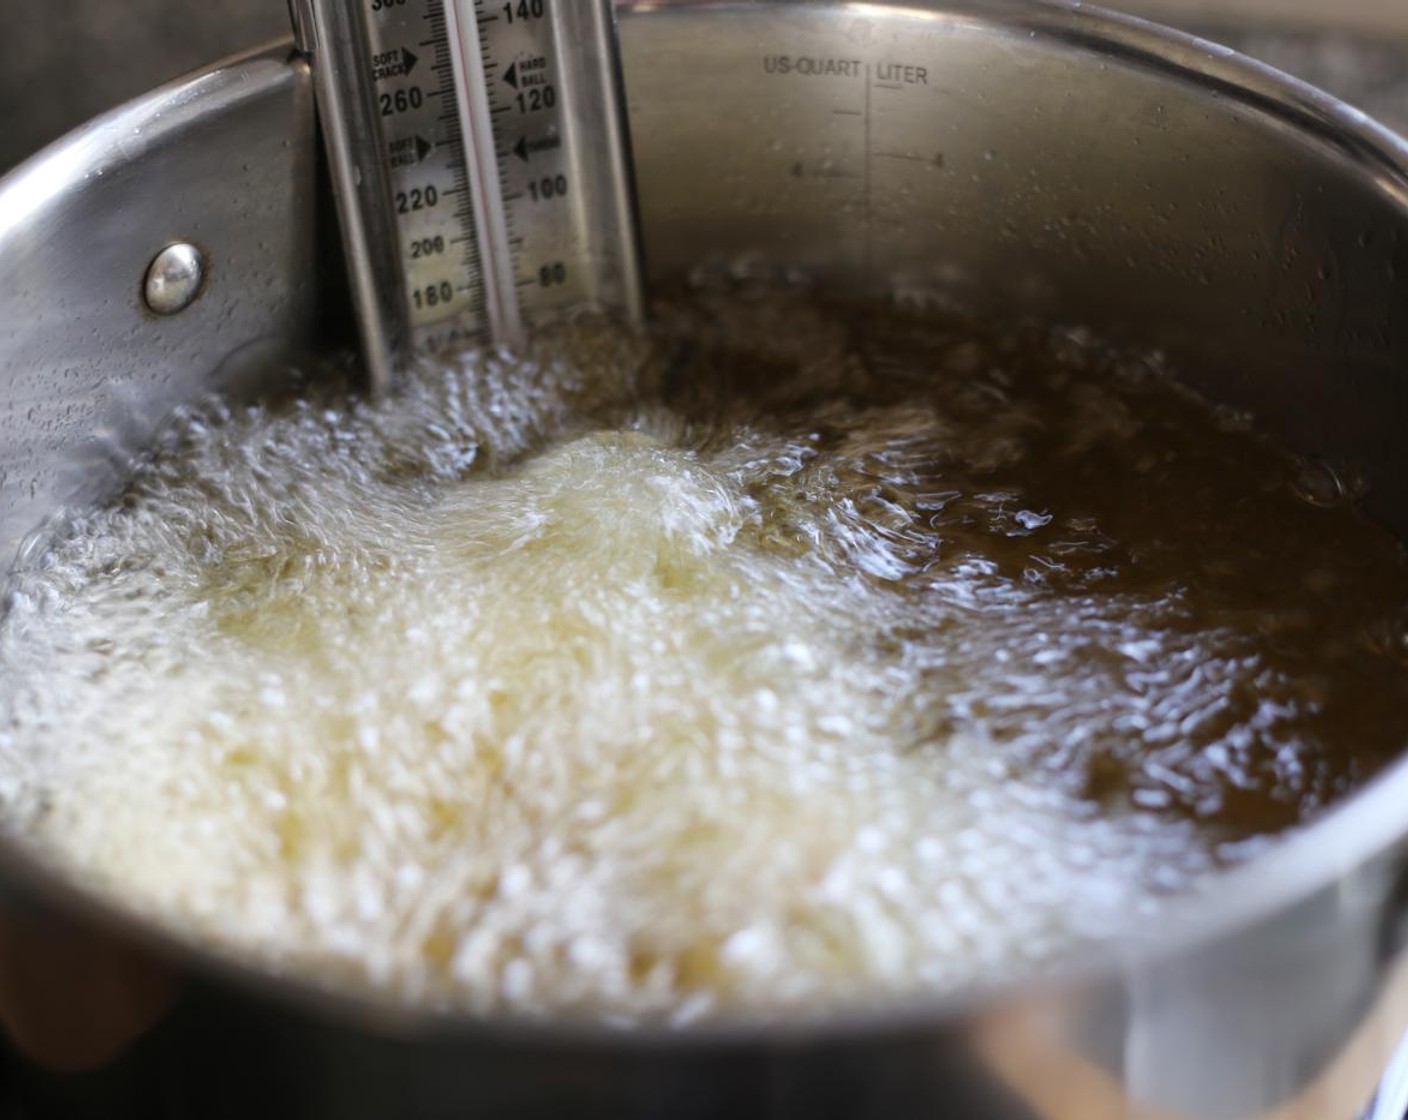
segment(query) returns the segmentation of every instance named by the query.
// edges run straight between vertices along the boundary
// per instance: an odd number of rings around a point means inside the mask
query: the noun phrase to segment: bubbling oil
[[[239,409],[210,405],[184,415],[114,506],[86,514],[12,590],[0,637],[0,801],[6,826],[50,858],[191,936],[276,969],[437,1006],[630,1022],[797,1012],[994,980],[1098,936],[1263,845],[1361,783],[1408,741],[1408,665],[1381,636],[1408,603],[1408,569],[1399,546],[1355,511],[1302,500],[1295,460],[1176,386],[1154,363],[1113,356],[1080,339],[1002,335],[929,315],[837,307],[800,294],[699,293],[663,306],[649,338],[586,320],[540,336],[522,359],[478,352],[420,367],[394,398],[370,403],[320,377],[292,400]]]

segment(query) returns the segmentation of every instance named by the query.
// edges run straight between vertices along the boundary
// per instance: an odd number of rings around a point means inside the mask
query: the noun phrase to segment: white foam
[[[1210,865],[1208,850],[1187,821],[1117,813],[1101,818],[998,741],[978,710],[1064,711],[1073,700],[1051,633],[1126,646],[1142,663],[1168,657],[1166,635],[1087,598],[1055,601],[930,522],[958,493],[931,469],[935,462],[991,462],[992,447],[928,405],[818,403],[786,429],[745,417],[712,427],[662,400],[671,354],[587,323],[546,341],[523,363],[483,354],[424,371],[400,399],[374,407],[334,401],[190,420],[120,508],[93,515],[17,593],[0,641],[5,677],[0,782],[8,819],[69,865],[197,936],[286,969],[477,1010],[688,1019],[730,1008],[774,1012],[893,992],[955,988],[1049,954],[1133,909],[1160,875],[1179,885]],[[845,381],[856,359],[826,312],[788,304],[715,317],[714,335],[796,359],[812,381]],[[997,494],[984,506],[1034,532],[1054,518]],[[988,421],[1020,434],[1030,416]],[[1002,455],[1022,457],[1016,433]]]

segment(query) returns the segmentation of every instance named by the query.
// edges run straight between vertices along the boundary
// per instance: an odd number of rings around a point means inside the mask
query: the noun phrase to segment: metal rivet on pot
[[[205,275],[205,263],[203,255],[196,246],[184,242],[170,245],[158,254],[148,268],[144,285],[144,298],[149,309],[159,315],[172,315],[183,311],[193,303],[200,293]]]

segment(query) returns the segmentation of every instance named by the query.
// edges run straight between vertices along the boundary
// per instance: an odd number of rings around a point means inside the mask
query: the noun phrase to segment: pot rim
[[[964,1016],[1019,998],[1029,999],[1118,978],[1119,974],[1198,951],[1273,918],[1330,887],[1347,872],[1394,853],[1408,834],[1408,761],[1407,753],[1360,790],[1241,867],[1210,876],[1192,893],[1170,904],[1153,923],[1137,923],[1107,942],[1074,950],[1037,969],[1019,969],[1002,982],[977,985],[952,993],[842,1005],[779,1020],[725,1013],[696,1024],[614,1027],[587,1018],[544,1020],[413,1006],[378,992],[329,988],[299,976],[281,973],[249,956],[218,950],[97,889],[16,837],[0,835],[0,899],[33,903],[108,933],[179,968],[185,976],[235,986],[267,1002],[407,1039],[426,1039],[648,1051],[820,1043],[960,1026]],[[1079,0],[930,0],[877,4],[839,0],[838,6],[864,14],[971,18],[1001,28],[1032,33],[1217,95],[1306,137],[1350,162],[1408,214],[1408,140],[1325,92],[1223,46],[1142,19],[1087,6]],[[287,38],[222,60],[103,114],[43,150],[0,179],[0,240],[16,227],[32,193],[113,161],[111,137],[142,132],[150,138],[177,133],[197,115],[259,95],[296,77],[303,63]],[[722,16],[758,10],[749,0],[615,0],[625,13],[675,7]],[[773,0],[774,6],[802,8],[808,0]]]

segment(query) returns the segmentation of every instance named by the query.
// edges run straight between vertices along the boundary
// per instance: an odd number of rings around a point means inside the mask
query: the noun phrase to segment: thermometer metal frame
[[[365,358],[373,387],[386,387],[412,354],[485,339],[510,348],[522,342],[526,326],[589,307],[615,312],[638,324],[643,315],[641,255],[624,96],[611,0],[289,0],[299,48],[310,57]]]

